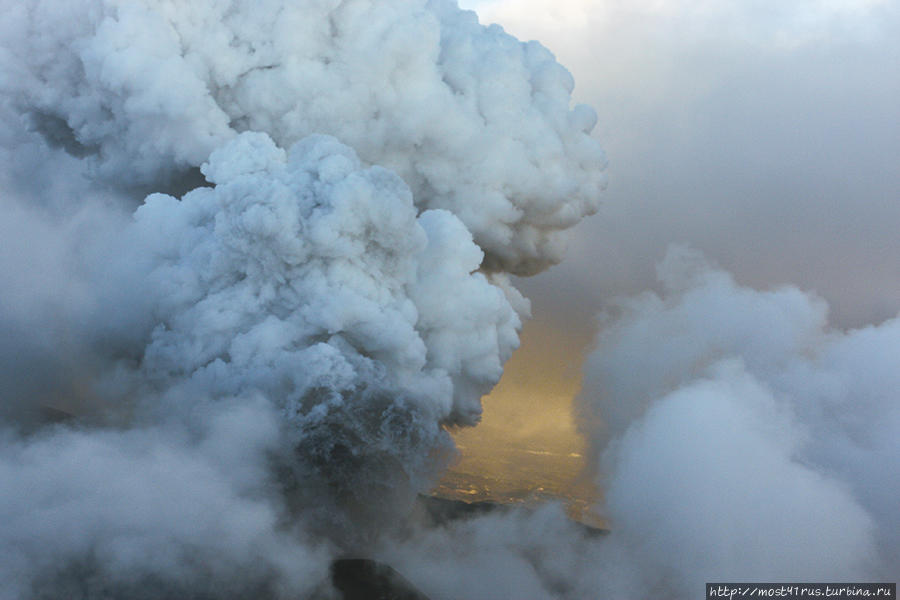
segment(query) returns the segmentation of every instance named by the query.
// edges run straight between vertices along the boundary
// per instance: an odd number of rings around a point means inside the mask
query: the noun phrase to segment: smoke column
[[[571,227],[596,210],[605,167],[591,108],[571,105],[572,78],[538,42],[521,43],[446,0],[181,2],[141,0],[0,1],[0,237],[0,599],[329,597],[328,565],[333,557],[354,551],[387,560],[433,598],[693,597],[712,579],[889,579],[898,569],[898,320],[846,331],[831,326],[825,301],[795,287],[750,289],[690,249],[674,247],[659,266],[659,290],[621,299],[605,312],[578,403],[579,426],[591,445],[591,475],[603,489],[612,532],[597,538],[569,522],[558,507],[494,514],[440,528],[403,529],[414,496],[432,483],[454,453],[444,425],[473,425],[480,419],[480,397],[496,383],[530,309],[509,275],[535,275],[561,259]],[[78,415],[67,424],[48,425],[48,406]]]
[[[0,598],[297,596],[323,592],[330,556],[369,545],[433,482],[454,452],[444,425],[478,423],[481,396],[493,387],[514,347],[529,303],[510,285],[509,274],[534,274],[562,259],[569,228],[597,208],[603,179],[604,155],[589,133],[597,120],[592,108],[570,105],[572,78],[538,42],[522,43],[446,1],[181,2],[92,0],[70,1],[1,2],[0,67],[4,252],[0,255],[3,417],[0,476]],[[80,415],[73,425],[41,426],[46,405]]]

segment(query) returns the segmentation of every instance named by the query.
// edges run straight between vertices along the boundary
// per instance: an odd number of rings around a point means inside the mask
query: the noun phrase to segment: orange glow
[[[507,364],[503,377],[495,389],[483,399],[484,410],[482,423],[476,427],[451,431],[460,451],[460,461],[445,474],[435,491],[437,494],[471,501],[530,502],[551,499],[563,499],[578,518],[588,517],[582,513],[597,497],[592,485],[581,479],[585,464],[585,442],[576,429],[572,413],[572,402],[580,387],[582,361],[593,334],[590,326],[577,331],[564,331],[536,318],[527,322],[521,336],[521,346]]]

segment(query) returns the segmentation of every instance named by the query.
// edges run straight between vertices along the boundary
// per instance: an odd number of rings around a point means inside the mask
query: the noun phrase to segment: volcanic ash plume
[[[690,597],[705,580],[810,580],[878,578],[896,573],[900,544],[896,500],[900,478],[897,440],[900,429],[898,390],[900,323],[898,319],[847,333],[828,328],[825,302],[790,286],[765,292],[746,288],[687,248],[674,247],[658,269],[667,292],[662,296],[650,293],[625,300],[603,322],[596,349],[587,361],[585,387],[580,398],[583,429],[592,441],[615,537],[645,572],[658,573],[657,583],[672,594]]]
[[[480,397],[493,387],[514,347],[529,303],[510,285],[508,274],[533,274],[561,259],[568,228],[596,210],[605,161],[590,133],[596,118],[590,107],[570,107],[571,77],[539,43],[522,43],[445,1],[167,2],[148,0],[0,1],[0,91],[3,231],[8,235],[0,262],[0,311],[4,436],[0,461],[0,597],[289,596],[319,587],[328,555],[376,538],[439,473],[454,449],[443,425],[473,425],[480,419]],[[82,413],[75,426],[39,427],[42,404]]]
[[[327,135],[308,137],[284,153],[263,133],[244,133],[213,154],[202,170],[215,187],[195,189],[181,200],[155,194],[135,213],[138,238],[150,240],[147,251],[158,259],[147,279],[159,297],[155,326],[138,372],[139,382],[164,395],[229,397],[258,392],[271,399],[284,412],[300,461],[309,468],[328,473],[325,479],[344,493],[372,494],[379,485],[383,494],[398,483],[396,473],[402,473],[422,489],[430,482],[418,480],[430,466],[428,453],[447,443],[440,423],[476,423],[480,413],[480,398],[499,378],[503,363],[517,344],[520,320],[502,291],[477,270],[483,255],[462,223],[448,211],[432,210],[417,216],[408,187],[395,175],[379,167],[362,168],[353,151]]]

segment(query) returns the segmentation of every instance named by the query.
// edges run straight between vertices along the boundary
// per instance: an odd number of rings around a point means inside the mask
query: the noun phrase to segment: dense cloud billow
[[[530,306],[510,283],[509,274],[533,274],[561,260],[569,228],[598,207],[605,158],[590,134],[597,117],[591,108],[571,105],[572,77],[541,44],[520,42],[448,1],[179,2],[91,0],[73,1],[0,2],[5,17],[0,25],[0,234],[0,388],[2,392],[0,467],[0,598],[328,597],[328,561],[344,553],[371,555],[378,539],[399,527],[418,492],[427,491],[456,452],[444,426],[477,424],[482,398],[499,379]]]
[[[463,221],[487,255],[485,267],[529,275],[562,258],[566,229],[596,210],[601,187],[603,154],[589,134],[597,118],[586,105],[570,109],[571,76],[540,43],[521,43],[497,28],[483,28],[472,14],[445,0],[394,2],[349,1],[160,3],[155,0],[62,2],[52,1],[4,2],[3,92],[46,141],[82,158],[98,177],[119,185],[168,185],[205,161],[210,152],[242,131],[265,131],[284,149],[311,133],[332,134],[353,148],[364,161],[394,170],[411,186],[418,208],[447,208]]]
[[[0,518],[4,524],[0,534],[0,595],[3,599],[216,597],[221,598],[303,596],[324,584],[331,547],[308,537],[299,523],[286,520],[287,510],[277,495],[265,492],[278,484],[272,478],[268,455],[282,443],[280,416],[264,399],[207,406],[201,419],[172,421],[123,430],[63,428],[48,430],[24,440],[4,434],[0,450]]]
[[[529,515],[511,512],[417,533],[381,551],[422,589],[438,598],[530,598],[642,597],[695,598],[711,581],[891,581],[900,564],[900,515],[897,510],[900,420],[898,392],[900,317],[851,331],[830,326],[827,305],[820,297],[788,285],[763,291],[743,286],[692,248],[674,245],[657,268],[662,292],[619,298],[599,320],[597,342],[584,367],[584,386],[576,405],[579,427],[589,443],[591,472],[603,493],[602,509],[611,529],[604,536],[590,535],[567,521],[560,510],[548,506]]]
[[[888,577],[898,569],[900,523],[895,501],[900,479],[897,439],[900,431],[898,392],[900,320],[893,319],[876,326],[843,332],[829,327],[825,302],[790,286],[762,292],[738,285],[729,274],[708,264],[700,254],[684,247],[672,247],[658,270],[664,294],[647,293],[621,301],[601,324],[601,332],[585,367],[585,386],[579,402],[582,427],[592,446],[614,531],[637,562],[686,597],[706,580],[862,580]]]
[[[79,598],[330,598],[329,565],[335,557],[366,556],[389,562],[431,598],[698,597],[706,580],[888,580],[898,569],[900,318],[846,331],[830,325],[827,302],[794,286],[748,288],[692,250],[675,246],[660,265],[657,290],[607,303],[576,409],[612,531],[602,536],[569,521],[559,506],[496,512],[439,526],[419,522],[413,500],[434,482],[456,451],[445,426],[477,424],[483,396],[499,379],[530,306],[513,284],[560,261],[573,225],[597,210],[605,166],[591,107],[572,105],[573,78],[539,42],[522,43],[448,0],[66,0],[0,0],[0,446],[0,600]],[[758,18],[756,6],[689,11],[680,3],[610,4],[602,24],[577,2],[559,2],[604,49],[598,72],[624,84],[603,102],[621,112],[619,192],[634,201],[613,206],[599,243],[581,244],[580,276],[553,288],[554,297],[595,285],[594,294],[647,288],[641,264],[672,238],[708,232],[703,248],[761,249],[746,273],[756,285],[795,243],[807,252],[835,239],[824,217],[811,244],[785,213],[799,206],[857,227],[877,219],[880,227],[835,246],[839,276],[859,236],[880,244],[897,203],[888,203],[890,150],[896,146],[885,118],[895,83],[866,87],[886,62],[870,60],[890,25],[864,28],[868,15],[897,16],[891,7],[872,1],[859,11],[835,7],[821,23],[812,0],[800,9]],[[843,111],[853,91],[836,95],[831,55],[857,38],[866,40],[841,67],[872,93],[874,110]],[[873,202],[865,215],[838,201],[845,157],[864,153],[854,195]],[[826,90],[830,110],[811,111],[792,86],[770,86],[773,73],[793,82],[798,71],[808,74],[807,94]],[[845,309],[840,325],[896,309],[878,282],[858,313]],[[859,125],[848,146],[830,143],[836,114]],[[734,134],[716,161],[699,151],[712,132]],[[727,203],[716,177],[753,192]],[[784,173],[809,174],[819,187],[784,185]],[[767,144],[754,142],[763,122],[780,130]],[[834,286],[844,281],[828,268],[812,279]],[[810,129],[823,133],[815,153],[804,145]],[[646,45],[652,68],[629,61]],[[647,21],[656,35],[632,36]],[[719,79],[697,86],[703,71]]]
[[[309,136],[284,153],[263,133],[244,133],[214,152],[201,169],[216,187],[195,189],[181,200],[153,194],[135,214],[137,236],[155,259],[146,280],[159,296],[152,331],[137,373],[137,386],[176,400],[206,394],[222,398],[262,392],[282,410],[304,469],[313,469],[343,501],[348,495],[359,495],[357,505],[371,504],[370,496],[376,489],[385,494],[404,480],[409,491],[427,489],[440,464],[429,455],[450,444],[441,423],[476,424],[481,411],[480,399],[500,377],[503,364],[517,344],[520,321],[502,290],[477,271],[483,256],[463,224],[448,211],[432,210],[417,216],[408,187],[396,175],[379,167],[362,168],[352,149],[327,136]]]

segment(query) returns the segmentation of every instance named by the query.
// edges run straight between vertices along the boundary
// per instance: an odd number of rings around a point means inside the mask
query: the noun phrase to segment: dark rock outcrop
[[[421,593],[409,582],[395,570],[389,566],[369,559],[357,558],[347,558],[334,560],[331,565],[331,579],[334,586],[341,594],[342,600],[428,600],[427,596]]]

